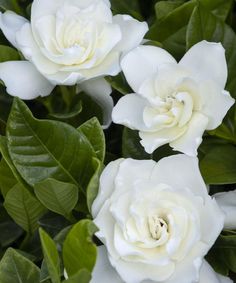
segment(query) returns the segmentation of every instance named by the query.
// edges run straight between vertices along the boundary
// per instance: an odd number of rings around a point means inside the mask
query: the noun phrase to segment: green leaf
[[[162,20],[163,19],[169,14],[177,8],[181,6],[185,1],[186,0],[177,0],[175,1],[161,1],[156,3],[155,7],[156,17],[158,21]]]
[[[19,53],[14,49],[8,46],[0,45],[0,62],[12,61],[19,60],[20,58]]]
[[[58,252],[56,246],[55,242],[53,241],[47,233],[40,228],[39,230],[41,242],[42,245],[45,262],[47,266],[47,267],[52,283],[60,283],[60,260]]]
[[[0,7],[4,10],[11,10],[17,13],[22,13],[22,9],[21,9],[17,0],[0,0]]]
[[[96,261],[97,252],[96,245],[92,242],[92,237],[97,230],[96,226],[94,225],[92,221],[88,220],[82,220],[75,225],[74,225],[68,234],[64,243],[63,248],[63,257],[64,265],[69,277],[74,275],[78,272],[84,268],[91,272],[92,272],[94,266]]]
[[[54,113],[56,112],[49,113],[50,116],[57,119],[64,120],[70,119],[75,117],[79,114],[81,113],[82,109],[82,102],[80,101],[78,101],[70,111],[71,112],[63,113]]]
[[[217,146],[211,149],[200,162],[200,168],[202,175],[204,179],[207,184],[231,184],[236,183],[236,147],[229,145],[223,145],[221,146]]]
[[[89,271],[85,269],[81,269],[80,271],[68,279],[62,282],[65,283],[89,283],[91,279],[91,275]]]
[[[5,161],[3,157],[2,160],[0,162],[0,181],[1,179],[0,186],[1,192],[4,198],[5,198],[7,194],[10,190],[11,189],[17,184],[17,181],[6,161]]]
[[[1,230],[0,237],[0,247],[6,247],[15,241],[22,235],[23,231],[17,224],[13,222],[2,205],[1,203],[0,206],[0,232]]]
[[[236,51],[235,47],[236,43],[236,37],[235,33],[231,27],[221,21],[211,13],[205,9],[200,5],[195,8],[189,23],[187,33],[187,47],[189,48],[196,43],[204,39],[210,41],[217,42],[221,42],[226,50],[226,57],[228,65],[228,79],[227,88],[230,92],[233,97],[236,97],[236,71],[235,67],[236,61]]]
[[[41,216],[45,213],[45,209],[37,199],[26,189],[20,184],[16,184],[7,194],[5,199],[4,206],[8,213],[14,220],[14,221],[26,231],[32,234],[38,227],[38,221]]]
[[[123,155],[125,158],[129,158],[140,159],[140,160],[145,159],[150,159],[150,155],[146,153],[144,149],[140,143],[140,139],[139,136],[138,131],[134,131],[129,129],[125,127],[123,131],[122,144],[122,151]]]
[[[91,212],[91,208],[92,204],[96,197],[98,192],[100,176],[104,166],[102,164],[99,160],[94,158],[94,162],[95,172],[88,185],[87,190],[87,205],[90,212]]]
[[[95,117],[82,124],[78,129],[78,130],[84,134],[90,143],[94,150],[98,159],[99,159],[103,162],[104,161],[106,148],[105,147],[105,138],[103,130],[97,118]]]
[[[14,249],[10,248],[9,248],[5,254],[3,258],[0,263],[0,282],[3,283],[39,283],[39,279],[40,273],[38,267],[35,265],[29,260],[15,251]]]
[[[85,136],[69,125],[58,121],[42,120],[35,119],[25,103],[18,99],[15,99],[12,108],[7,125],[7,134],[9,154],[15,166],[25,180],[31,185],[38,183],[46,179],[51,178],[64,182],[68,182],[76,185],[82,188],[86,186],[92,174],[92,158],[94,154],[92,149]]]
[[[153,26],[151,26],[149,31],[147,35],[147,39],[156,40],[162,43],[164,48],[177,58],[175,59],[179,59],[185,54],[186,48],[186,36],[187,26],[194,8],[200,2],[208,11],[212,11],[217,17],[221,19],[226,19],[230,10],[232,6],[232,0],[214,0],[216,1],[208,0],[193,0],[189,1],[178,7],[171,12],[160,21],[156,21]]]
[[[126,14],[130,15],[135,18],[139,20],[143,20],[143,18],[141,14],[140,8],[138,0],[128,0],[130,1],[124,0],[111,0],[111,5],[112,9],[115,14]]]
[[[71,218],[71,212],[76,205],[78,200],[78,188],[74,184],[66,183],[61,182],[53,179],[47,179],[39,183],[35,184],[34,189],[35,187],[35,194],[42,204],[50,210],[57,213],[62,215],[66,218],[70,220]]]
[[[110,76],[106,77],[106,79],[111,86],[116,90],[122,94],[124,95],[126,94],[133,93],[132,89],[130,87],[127,82],[123,73],[121,73],[116,76]]]

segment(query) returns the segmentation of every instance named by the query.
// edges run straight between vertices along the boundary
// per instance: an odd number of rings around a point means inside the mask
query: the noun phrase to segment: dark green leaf
[[[50,210],[57,213],[62,215],[66,218],[70,220],[71,218],[71,212],[75,206],[78,200],[78,188],[74,184],[66,183],[61,182],[53,179],[47,179],[39,183],[35,184],[34,189],[35,187],[35,194],[42,204]]]
[[[80,187],[86,186],[91,174],[93,151],[90,145],[85,137],[75,129],[67,124],[61,122],[46,120],[41,120],[35,119],[30,111],[24,103],[20,99],[15,99],[13,105],[9,118],[7,126],[7,134],[9,153],[14,164],[17,169],[23,177],[29,184],[33,185],[49,178],[57,179],[57,180],[74,184]]]
[[[186,1],[184,0],[178,0],[174,1],[163,1],[157,2],[155,6],[156,16],[157,20],[159,21],[163,19],[174,10],[180,6]]]
[[[113,88],[119,92],[124,95],[126,94],[133,93],[132,89],[131,89],[126,80],[123,74],[124,73],[120,73],[120,74],[114,77],[110,76],[111,77],[106,77],[106,81],[107,79],[108,83],[110,83]]]
[[[38,227],[38,221],[41,216],[45,213],[45,209],[37,199],[26,189],[20,184],[16,184],[8,193],[5,199],[4,206],[9,214],[19,226],[20,226],[27,232],[32,234]]]
[[[236,147],[229,145],[223,145],[221,146],[217,146],[211,149],[200,162],[200,168],[204,179],[207,184],[229,184],[236,183]]]
[[[0,0],[0,7],[4,10],[11,10],[17,13],[21,13],[22,11],[22,9],[21,9],[19,4],[17,0]]]
[[[105,156],[105,149],[106,151],[105,144],[105,138],[104,133],[100,124],[97,118],[95,117],[82,124],[78,129],[78,130],[82,132],[86,137],[90,143],[94,150],[98,159],[100,159],[103,163]]]
[[[3,283],[39,283],[39,279],[40,273],[38,267],[35,265],[29,260],[15,251],[14,249],[10,248],[9,248],[5,254],[3,258],[0,263],[0,282]]]
[[[4,198],[5,198],[7,194],[13,187],[13,186],[17,184],[17,181],[10,168],[4,159],[2,157],[2,159],[0,162],[0,181],[1,179],[0,186],[1,192]]]
[[[94,266],[96,261],[96,257],[97,253],[96,246],[93,242],[92,239],[93,234],[98,230],[91,220],[82,220],[75,225],[74,225],[68,234],[64,243],[63,250],[63,259],[65,268],[69,276],[70,277],[74,275],[78,272],[84,268],[91,272]]]
[[[16,50],[8,46],[0,45],[0,62],[11,61],[19,60],[20,59],[19,54]]]
[[[112,10],[113,10],[115,14],[127,14],[132,16],[137,19],[142,20],[141,12],[140,9],[138,0],[128,0],[130,1],[124,0],[111,0],[111,2]]]
[[[88,185],[87,190],[87,205],[90,212],[91,212],[91,207],[93,202],[96,197],[98,192],[99,184],[100,175],[102,171],[103,167],[101,162],[97,159],[94,159],[94,162],[95,172]]]
[[[52,283],[60,283],[60,260],[58,252],[56,246],[55,242],[51,239],[49,235],[40,228],[39,230],[41,242],[42,245],[45,262],[46,263],[49,274],[52,281]]]

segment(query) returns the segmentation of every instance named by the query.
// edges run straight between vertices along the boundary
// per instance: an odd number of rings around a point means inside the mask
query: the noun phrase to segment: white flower
[[[223,228],[224,217],[215,200],[208,195],[207,190],[199,171],[197,158],[180,155],[176,155],[162,159],[157,163],[151,160],[140,161],[131,159],[120,159],[109,164],[101,175],[99,193],[92,206],[92,211],[95,223],[99,229],[96,235],[106,246],[110,263],[116,270],[122,280],[128,283],[147,282],[144,280],[151,280],[155,282],[178,283],[184,283],[199,282],[199,271],[203,258],[214,243]]]
[[[146,22],[140,22],[127,15],[119,15],[113,16],[110,8],[110,4],[109,0],[34,0],[32,4],[31,17],[31,22],[20,16],[10,11],[0,15],[0,27],[8,40],[22,53],[27,61],[8,62],[0,64],[0,77],[5,83],[10,94],[25,99],[32,99],[38,96],[46,96],[51,92],[55,85],[73,85],[84,82],[80,87],[91,91],[92,85],[92,95],[100,101],[103,106],[109,108],[107,111],[111,111],[113,104],[110,96],[111,88],[102,77],[109,75],[117,75],[120,71],[120,65],[119,61],[121,54],[139,45],[148,29]]]
[[[160,146],[167,143],[174,149],[189,155],[193,156],[197,155],[197,149],[202,140],[203,131],[214,129],[221,124],[222,120],[234,102],[229,93],[224,90],[227,78],[227,67],[225,57],[225,52],[221,44],[202,41],[192,47],[178,63],[171,55],[161,48],[150,46],[140,46],[133,50],[124,57],[121,63],[122,69],[129,84],[135,92],[135,94],[129,94],[121,98],[113,111],[113,121],[139,131],[141,142],[147,152],[151,153]]]
[[[95,267],[92,274],[92,279],[89,283],[96,283],[100,282],[105,283],[125,283],[125,281],[123,281],[115,270],[111,265],[108,259],[106,248],[104,246],[100,246],[98,249],[98,255]],[[204,260],[203,259],[203,263],[200,269],[199,280],[195,282],[198,283],[233,283],[233,281],[229,278],[221,275],[215,272],[209,264]],[[155,283],[152,281],[147,280],[149,281],[145,281],[145,283]]]
[[[225,214],[225,216],[224,229],[233,230],[235,230],[236,228],[236,190],[232,190],[234,191],[224,192],[218,193],[213,195],[221,209]]]

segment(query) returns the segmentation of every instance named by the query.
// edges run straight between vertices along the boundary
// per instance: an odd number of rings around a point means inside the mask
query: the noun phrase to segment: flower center
[[[148,219],[148,223],[149,229],[151,236],[154,240],[159,240],[161,238],[162,234],[168,232],[168,226],[165,220],[161,218],[156,215],[152,216],[149,216]]]

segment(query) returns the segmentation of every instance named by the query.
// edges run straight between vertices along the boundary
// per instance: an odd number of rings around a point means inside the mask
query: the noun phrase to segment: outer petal
[[[173,149],[184,153],[191,156],[196,156],[197,154],[197,150],[202,141],[202,136],[207,127],[208,123],[208,118],[204,115],[200,113],[196,112],[195,112],[192,117],[188,125],[188,130],[182,136],[170,143],[170,146],[174,148]]]
[[[232,230],[236,229],[236,190],[234,190],[234,191],[218,193],[212,196],[216,199],[216,200],[218,204],[222,210],[225,214],[225,219],[224,228],[227,229],[232,229]]]
[[[26,61],[12,61],[8,62],[0,63],[0,79],[3,80],[7,88],[7,92],[13,96],[16,96],[22,99],[33,99],[39,96],[45,96],[49,95],[55,86],[51,84],[48,80],[43,77],[30,62]]]
[[[177,154],[179,155],[175,155],[161,159],[156,165],[151,175],[151,180],[155,180],[159,183],[163,183],[169,185],[177,190],[183,190],[183,188],[190,188],[194,195],[199,196],[205,198],[208,194],[207,190],[199,169],[198,160],[196,157],[190,157],[186,155],[182,154]]]
[[[163,64],[168,63],[176,63],[175,59],[167,52],[163,49],[157,47],[149,46],[140,46],[135,49],[131,51],[122,59],[121,63],[121,67],[123,71],[128,82],[134,91],[138,93],[139,88],[146,79],[154,74],[158,71],[158,67]]]
[[[230,95],[227,91],[223,91],[221,87],[219,87],[218,82],[206,81],[200,85],[200,90],[201,96],[203,103],[203,107],[201,110],[202,113],[206,115],[209,119],[209,121],[207,126],[207,130],[211,130],[216,128],[217,127],[221,124],[223,119],[227,112],[234,103],[235,101]]]
[[[154,152],[157,148],[165,144],[169,143],[183,135],[186,131],[186,127],[179,128],[175,127],[176,128],[168,128],[160,130],[156,132],[149,132],[141,131],[139,134],[141,140],[140,142],[145,149],[146,152],[150,154]]]
[[[13,12],[9,11],[8,11],[4,13],[5,14],[0,13],[0,28],[10,43],[17,48],[18,48],[18,46],[16,40],[16,34],[26,22],[28,22],[25,18],[20,16]]]
[[[121,124],[126,126],[134,130],[143,130],[143,131],[147,130],[147,128],[144,123],[143,118],[143,113],[145,108],[148,104],[147,100],[141,97],[136,94],[128,94],[121,98],[116,105],[113,110],[112,115],[112,119],[114,123]]]
[[[213,269],[207,262],[208,261],[204,260],[200,271],[200,279],[198,283],[229,283],[233,282],[230,278],[217,274]]]
[[[104,170],[100,178],[100,186],[98,194],[92,206],[92,214],[94,218],[96,217],[99,211],[105,202],[111,195],[113,193],[114,187],[114,181],[118,171],[119,166],[123,159],[119,159],[117,160],[109,163]]]
[[[216,82],[220,85],[223,90],[227,80],[227,66],[225,56],[225,51],[220,43],[213,43],[205,41],[201,41],[192,47],[184,56],[181,60],[179,64],[187,68],[191,71],[191,75],[196,79],[200,81],[210,79]]]
[[[96,79],[92,79],[84,82],[79,85],[82,90],[84,91],[96,101],[101,107],[103,111],[103,127],[105,128],[109,127],[109,126],[111,122],[111,116],[112,110],[114,105],[112,97],[110,95],[112,91],[111,87],[106,81],[104,78],[98,78]]]
[[[136,20],[128,15],[115,15],[113,18],[113,22],[119,25],[121,29],[122,34],[122,38],[118,45],[117,44],[116,49],[123,52],[127,52],[136,47],[140,44],[144,36],[148,30],[148,26],[146,22],[140,22]]]
[[[118,274],[115,270],[111,265],[108,259],[107,251],[105,247],[106,246],[102,246],[98,247],[98,255],[95,267],[94,268],[92,275],[92,281],[91,279],[90,283],[97,283],[99,282],[104,283],[124,283]]]

